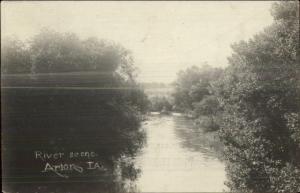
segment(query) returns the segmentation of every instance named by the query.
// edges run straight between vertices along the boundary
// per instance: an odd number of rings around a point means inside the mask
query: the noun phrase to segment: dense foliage
[[[89,191],[122,192],[122,180],[117,180],[121,178],[134,180],[138,172],[129,161],[123,161],[126,156],[134,155],[143,142],[143,133],[139,128],[143,113],[147,110],[147,98],[135,79],[135,70],[132,55],[128,50],[115,43],[94,38],[90,38],[86,40],[80,40],[75,34],[62,34],[48,30],[43,30],[26,44],[16,40],[9,39],[2,44],[1,54],[2,80],[2,121],[3,149],[5,182],[9,182],[4,186],[10,190],[26,192],[56,192],[68,191],[75,192]],[[107,170],[102,173],[90,172],[84,175],[75,174],[68,179],[62,179],[54,173],[41,173],[44,163],[33,158],[33,151],[45,151],[51,153],[76,151],[80,152],[93,151],[100,155],[93,161],[99,161]],[[95,184],[90,184],[88,188],[83,184],[62,182],[67,181],[71,182],[77,179],[95,181]],[[57,181],[57,177],[62,183],[58,186],[66,190],[58,189],[50,184],[41,186],[43,181]],[[118,168],[121,168],[121,175],[117,176]],[[66,159],[62,162],[68,163],[73,161]],[[78,164],[84,160],[77,160]],[[39,182],[35,184],[29,182]]]
[[[172,111],[173,105],[172,106],[172,101],[170,101],[170,98],[165,96],[155,96],[151,98],[150,97],[150,101],[149,110],[155,112],[160,112],[167,113],[171,111]]]
[[[275,20],[274,24],[268,27],[262,32],[247,42],[243,41],[233,45],[234,54],[229,59],[230,64],[223,77],[217,84],[215,90],[223,108],[223,120],[220,134],[226,147],[225,155],[228,160],[227,170],[229,179],[228,184],[232,191],[239,192],[295,192],[300,191],[300,174],[299,111],[300,107],[299,98],[299,21],[298,2],[280,2],[273,5],[272,12]]]
[[[217,130],[219,122],[219,104],[216,97],[212,94],[212,84],[222,73],[222,69],[218,68],[214,68],[208,65],[205,65],[200,68],[196,66],[191,67],[185,70],[178,73],[178,78],[175,84],[175,90],[173,94],[174,100],[174,109],[185,113],[190,116],[196,119],[196,123],[203,128],[209,130]]]
[[[215,126],[224,145],[224,155],[228,179],[227,184],[232,192],[256,193],[279,192],[300,192],[300,139],[299,116],[300,105],[299,80],[300,75],[299,54],[299,3],[295,1],[274,3],[271,12],[274,18],[274,23],[248,41],[242,41],[232,46],[233,53],[229,60],[229,65],[223,72],[203,83],[204,76],[208,73],[201,74],[200,70],[194,67],[179,75],[175,95],[175,102],[185,110],[191,110],[198,115],[204,115],[219,118]],[[198,121],[207,122],[207,117],[200,117]],[[214,127],[210,123],[203,126]]]

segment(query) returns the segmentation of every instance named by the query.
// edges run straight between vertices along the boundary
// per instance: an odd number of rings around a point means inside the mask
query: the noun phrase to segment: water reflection
[[[219,160],[213,147],[212,138],[209,143],[206,135],[198,131],[193,126],[192,122],[182,117],[174,116],[168,116],[152,115],[145,124],[144,127],[147,133],[147,143],[144,147],[139,155],[136,159],[136,166],[141,169],[141,173],[136,183],[139,191],[146,192],[220,192],[227,188],[224,186],[225,176],[224,165]]]
[[[97,158],[97,161],[102,163],[105,170],[101,171],[93,170],[95,171],[87,171],[79,175],[75,173],[69,173],[69,178],[64,179],[52,173],[47,174],[41,172],[35,168],[30,169],[30,171],[26,170],[21,174],[12,176],[6,175],[4,180],[6,180],[3,186],[4,192],[15,193],[83,193],[96,193],[100,192],[111,193],[115,193],[138,192],[135,182],[140,173],[139,169],[135,167],[134,158],[133,160],[134,154],[124,154],[120,157],[106,156],[101,155],[102,158]],[[25,167],[22,164],[21,167]]]
[[[95,149],[100,155],[97,159],[103,164],[106,170],[102,172],[90,173],[86,176],[73,176],[72,178],[64,180],[60,178],[47,176],[45,183],[41,182],[14,184],[6,184],[10,192],[34,192],[73,193],[80,192],[90,193],[103,192],[107,193],[140,192],[220,192],[226,189],[224,185],[225,177],[224,165],[218,158],[218,148],[220,145],[214,139],[212,135],[204,133],[194,127],[192,121],[178,116],[170,116],[152,115],[143,124],[140,131],[134,137],[133,133],[123,133],[119,131],[109,130],[98,134],[103,136],[99,139],[94,136],[89,136],[89,146],[82,146],[82,150],[87,149]],[[73,138],[71,141],[65,140],[60,145],[58,141],[55,141],[56,146],[60,147],[66,144],[74,144]],[[31,173],[39,176],[33,180],[43,181],[44,174],[38,173]],[[117,140],[106,140],[105,135],[115,136]],[[29,166],[25,164],[19,163],[15,165],[23,166],[24,168]],[[82,136],[75,140],[84,141]],[[28,160],[28,163],[34,163],[33,160]],[[28,155],[31,150],[24,152]],[[39,144],[32,144],[36,148]],[[114,150],[118,145],[120,148]],[[68,148],[72,149],[74,147],[70,146]],[[34,171],[38,171],[35,167]]]
[[[188,119],[184,117],[177,117],[173,119],[175,123],[175,127],[174,128],[177,135],[180,140],[181,143],[180,143],[183,148],[187,149],[187,151],[198,152],[202,153],[202,154],[205,158],[212,159],[221,158],[222,145],[219,140],[216,134],[217,133],[209,132],[205,132],[201,129],[194,125],[192,120]]]

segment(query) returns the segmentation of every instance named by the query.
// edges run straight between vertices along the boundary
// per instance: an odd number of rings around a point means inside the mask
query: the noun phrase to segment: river
[[[136,192],[218,192],[227,191],[224,181],[226,180],[224,165],[219,159],[222,146],[213,133],[206,133],[194,126],[192,120],[186,118],[181,116],[169,115],[149,115],[146,121],[142,122],[140,140],[135,140],[141,142],[134,145],[120,137],[120,133],[109,133],[110,129],[106,131],[99,140],[99,137],[95,138],[89,136],[89,147],[100,147],[97,152],[100,158],[96,157],[94,161],[103,165],[104,170],[87,170],[83,173],[72,171],[63,173],[70,176],[70,178],[63,178],[50,171],[46,173],[41,171],[44,167],[45,162],[34,159],[30,155],[31,149],[27,150],[20,149],[20,155],[16,154],[15,156],[25,155],[20,160],[35,164],[27,165],[22,162],[14,163],[22,170],[17,170],[12,176],[8,176],[4,179],[12,179],[11,183],[6,183],[7,192],[20,192],[29,193],[33,192],[42,193],[51,192],[56,193],[71,192],[75,193],[88,192],[106,192],[113,193]],[[118,148],[125,146],[134,153],[128,153],[112,162],[112,154],[117,156],[121,153],[115,151],[114,147]],[[31,146],[35,148],[38,147],[39,141],[34,140]],[[73,159],[70,163],[81,164],[80,159]],[[116,142],[105,136],[113,136],[119,140]],[[68,151],[74,151],[73,147],[66,146]],[[24,146],[29,142],[18,141]],[[49,162],[55,164],[55,160],[49,160]],[[104,145],[109,142],[114,145]],[[68,160],[61,159],[68,164]],[[74,145],[74,140],[69,143]],[[80,139],[84,142],[84,137]],[[85,146],[79,146],[87,149]]]
[[[192,121],[181,116],[150,115],[147,121],[142,125],[147,134],[147,138],[146,143],[136,158],[135,165],[141,170],[140,175],[136,182],[137,189],[142,192],[221,192],[226,189],[224,182],[226,178],[224,164],[218,158],[218,154],[216,150],[221,145],[211,134],[202,132],[193,125]]]

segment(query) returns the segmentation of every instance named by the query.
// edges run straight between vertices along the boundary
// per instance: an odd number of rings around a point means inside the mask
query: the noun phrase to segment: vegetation
[[[219,126],[219,109],[220,107],[217,99],[214,95],[212,91],[212,83],[222,74],[222,69],[218,68],[214,68],[208,65],[205,65],[200,68],[196,66],[191,67],[184,71],[179,72],[177,81],[175,83],[175,90],[173,94],[174,100],[174,109],[185,113],[193,117],[198,125],[207,130],[217,130]]]
[[[175,95],[176,104],[185,111],[191,111],[197,115],[204,115],[210,117],[218,117],[216,128],[224,145],[224,157],[227,161],[226,166],[228,179],[227,184],[232,192],[256,193],[277,192],[300,192],[300,160],[299,95],[299,19],[299,4],[295,1],[287,1],[273,4],[272,12],[274,23],[248,41],[242,41],[232,46],[234,53],[229,59],[229,66],[221,73],[203,82],[207,73],[201,74],[200,70],[195,67],[179,74]]]
[[[172,107],[172,102],[168,100],[171,100],[165,96],[156,96],[151,98],[150,99],[150,111],[156,112],[160,112],[167,113],[171,111],[172,111],[173,105]]]
[[[298,135],[299,131],[299,83],[297,79],[299,75],[299,43],[299,16],[297,2],[283,2],[274,4],[272,11],[275,20],[274,24],[247,42],[243,41],[233,46],[234,53],[229,59],[230,64],[223,78],[218,83],[216,90],[217,95],[220,99],[224,116],[220,134],[226,146],[226,155],[229,162],[227,168],[229,180],[228,185],[233,191],[248,192],[296,192],[300,190],[300,166],[299,159],[300,145]]]
[[[86,40],[81,40],[74,34],[61,34],[48,30],[43,30],[27,44],[12,39],[8,40],[1,45],[2,85],[2,111],[6,113],[2,118],[3,152],[5,181],[12,182],[13,186],[5,188],[13,188],[15,193],[23,189],[27,192],[55,192],[57,187],[49,185],[41,186],[41,182],[30,186],[26,184],[33,181],[40,182],[60,179],[65,189],[56,191],[84,192],[90,189],[92,193],[96,190],[106,192],[122,192],[122,180],[116,180],[122,178],[133,180],[137,176],[138,172],[129,161],[124,161],[124,157],[134,155],[143,142],[144,134],[139,128],[143,113],[147,111],[147,98],[135,79],[135,70],[133,58],[128,50],[115,43],[94,38],[90,38]],[[89,161],[99,161],[107,170],[103,173],[90,172],[82,176],[78,173],[73,173],[69,179],[62,179],[54,173],[40,173],[44,165],[33,157],[33,151],[62,152],[79,151],[77,152],[94,151],[100,156]],[[88,189],[84,184],[63,183],[63,181],[71,182],[77,179],[95,181],[95,184],[90,184]],[[121,176],[115,175],[120,165]],[[63,162],[73,162],[66,158]],[[82,160],[77,160],[79,165]],[[23,187],[25,182],[27,188]]]
[[[81,151],[92,150],[101,153],[100,160],[109,171],[100,176],[90,175],[84,177],[101,181],[111,174],[110,185],[106,182],[96,184],[101,187],[107,188],[108,192],[122,191],[122,186],[115,175],[118,166],[122,166],[120,177],[132,180],[137,177],[138,172],[131,163],[123,160],[128,155],[134,155],[143,141],[143,134],[139,129],[141,118],[149,106],[149,102],[135,79],[135,69],[133,59],[129,51],[121,46],[112,42],[90,38],[82,41],[75,34],[61,34],[48,30],[44,30],[32,39],[28,45],[16,40],[10,40],[3,43],[1,55],[3,89],[2,94],[2,109],[5,113],[2,122],[4,140],[3,157],[9,158],[3,161],[9,181],[19,179],[23,183],[41,178],[36,160],[28,156],[38,147],[58,151]],[[273,4],[271,12],[274,18],[274,23],[252,38],[232,45],[233,53],[229,60],[229,66],[224,69],[214,68],[205,64],[201,68],[194,66],[178,73],[178,78],[174,85],[173,102],[164,96],[151,98],[150,106],[151,111],[180,111],[194,118],[199,127],[217,134],[224,146],[223,158],[226,162],[227,184],[231,192],[246,193],[300,192],[300,137],[299,114],[300,107],[299,78],[300,63],[299,58],[299,3],[295,1],[284,1]],[[13,170],[16,167],[29,168],[30,172],[23,170]],[[82,192],[87,187],[76,187],[76,191]],[[55,179],[50,174],[41,180]],[[25,175],[34,177],[28,179],[20,178]],[[35,192],[42,187],[35,187],[31,192]]]

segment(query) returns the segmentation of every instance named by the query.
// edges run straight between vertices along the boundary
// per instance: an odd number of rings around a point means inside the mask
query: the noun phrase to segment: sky
[[[231,44],[243,40],[247,40],[273,22],[270,12],[272,1],[154,1],[92,1],[88,2],[84,1],[21,1],[9,2],[1,2],[1,38],[15,36],[22,40],[26,41],[39,32],[41,28],[48,28],[60,32],[73,32],[83,39],[91,36],[116,41],[132,51],[139,74],[138,79],[143,82],[161,82],[168,83],[175,80],[177,72],[193,65],[200,66],[205,63],[217,67],[226,67],[228,63],[227,59],[232,53]]]

